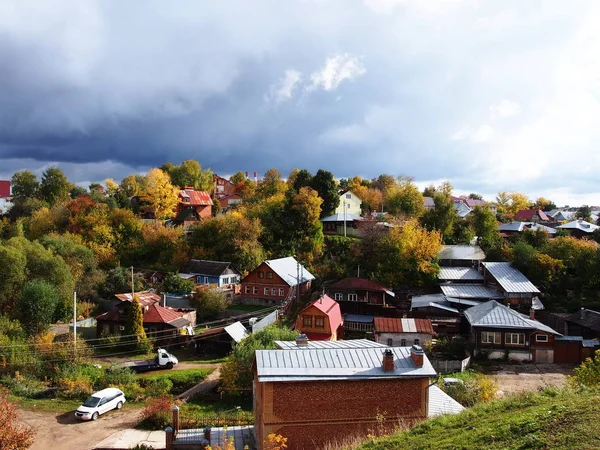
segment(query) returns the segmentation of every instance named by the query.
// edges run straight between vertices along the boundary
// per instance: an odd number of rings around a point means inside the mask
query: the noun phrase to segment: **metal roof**
[[[353,213],[346,212],[345,214],[343,213],[337,213],[322,219],[321,218],[321,222],[343,222],[345,219],[347,222],[354,221],[361,221],[365,219]]]
[[[519,270],[515,268],[508,262],[484,262],[482,263],[485,268],[502,287],[507,293],[538,293],[540,292]]]
[[[457,414],[461,412],[466,408],[455,400],[438,387],[434,385],[429,387],[428,412],[428,417],[430,418],[445,414]]]
[[[481,260],[485,259],[485,254],[479,246],[461,245],[443,245],[437,257],[441,260]]]
[[[345,314],[344,317],[344,321],[347,322],[372,323],[374,320],[374,316],[367,315],[351,314]]]
[[[442,293],[448,297],[463,298],[497,299],[501,299],[504,298],[503,294],[487,286],[479,284],[445,284],[440,286]]]
[[[557,335],[561,335],[555,331],[555,330],[512,309],[493,300],[465,309],[464,314],[469,323],[474,327],[497,328],[512,328],[519,329],[538,330]]]
[[[455,281],[460,280],[467,280],[472,281],[483,280],[484,278],[476,269],[468,267],[441,267],[438,276],[438,280],[451,280]]]
[[[277,259],[269,260],[264,261],[270,268],[290,286],[296,286],[297,282],[297,260],[293,257],[286,257]],[[316,279],[305,267],[300,264],[300,284]]]
[[[374,322],[374,331],[377,333],[421,333],[434,335],[436,334],[433,328],[430,320],[426,319],[404,318],[375,317]]]
[[[575,341],[579,342],[583,341],[583,337],[581,336],[561,336],[554,339],[557,341]]]
[[[587,348],[589,348],[600,347],[600,341],[596,340],[591,340],[587,339],[589,340],[583,340],[582,343],[582,347]]]
[[[528,222],[517,221],[509,223],[503,224],[499,226],[499,232],[522,232],[526,229],[530,229],[533,231],[542,230],[550,234],[556,234],[556,229],[533,222]]]
[[[306,349],[302,351],[292,350],[256,350],[256,364],[259,382],[279,382],[329,380],[372,379],[413,377],[436,377],[436,372],[425,354],[423,357],[423,367],[417,367],[410,356],[411,347],[389,347],[385,350],[391,350],[394,356],[394,371],[386,371],[382,370],[383,348],[332,348]]]
[[[275,343],[280,349],[301,350],[319,348],[387,348],[385,344],[378,343],[367,339],[354,339],[350,340],[330,341],[319,341],[309,340],[306,346],[298,346],[295,341],[275,341]]]
[[[184,266],[180,273],[199,275],[220,276],[226,274],[238,274],[240,273],[231,266],[231,262],[206,260],[190,259]]]
[[[600,228],[599,226],[582,220],[576,220],[559,226],[556,228],[563,229],[577,229],[583,231],[587,233],[593,233],[596,229]]]
[[[415,308],[422,307],[427,307],[431,303],[447,303],[446,297],[442,294],[430,294],[432,295],[413,296],[411,300],[411,307]]]
[[[474,306],[478,305],[482,302],[461,298],[447,297],[447,301],[450,303],[463,304],[461,305]]]
[[[226,331],[236,343],[240,342],[249,335],[247,330],[240,321],[224,327],[224,331]]]

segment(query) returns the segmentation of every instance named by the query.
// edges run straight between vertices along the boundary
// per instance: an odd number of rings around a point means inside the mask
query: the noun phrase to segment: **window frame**
[[[508,345],[513,345],[524,346],[525,344],[525,334],[523,333],[507,332],[505,334],[505,344]],[[519,342],[513,342],[513,338],[514,336],[518,336],[517,341]]]
[[[393,345],[393,339],[389,338],[387,340],[387,345],[388,347],[392,347]]]
[[[335,293],[334,296],[335,301],[343,301],[343,293]]]
[[[249,294],[251,293],[251,289],[250,286],[245,286],[245,294]]]
[[[272,279],[273,277],[273,272],[267,272],[266,274],[266,278],[268,279]]]
[[[265,272],[261,270],[259,271],[258,272],[258,278],[262,278],[261,279],[265,277],[264,273]]]
[[[253,288],[253,293],[254,295],[258,295],[258,288],[259,287],[255,286]]]
[[[536,342],[544,343],[548,343],[549,342],[549,338],[548,335],[542,334],[536,334]],[[544,339],[539,339],[542,338]]]
[[[304,327],[312,327],[313,319],[312,321],[313,317],[312,315],[302,315],[302,322]]]
[[[406,339],[401,339],[400,344],[401,347],[406,347]]]
[[[348,301],[358,301],[358,295],[354,293],[349,293],[348,296]]]
[[[480,342],[483,344],[490,344],[494,345],[501,344],[502,342],[502,333],[500,332],[482,331],[480,335]],[[494,337],[493,342],[489,340],[490,335]],[[484,341],[484,337],[485,335],[486,339]],[[496,338],[498,338],[497,342]]]
[[[270,289],[267,287],[265,287],[263,293],[264,291],[264,295],[266,296],[269,296]]]
[[[279,288],[279,296],[282,297],[285,295],[284,290],[284,288]]]
[[[314,327],[317,328],[325,328],[325,322],[324,317],[320,316],[315,316],[314,319]]]

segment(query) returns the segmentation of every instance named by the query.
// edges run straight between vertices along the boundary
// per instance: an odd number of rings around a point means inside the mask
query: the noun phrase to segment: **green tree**
[[[61,300],[61,296],[56,287],[46,281],[39,280],[35,280],[26,283],[23,288],[19,304],[19,311],[20,321],[25,331],[28,335],[33,335],[45,332],[53,321],[54,317],[55,311]]]
[[[450,193],[446,187],[442,186],[441,188],[436,188],[436,192],[433,194],[434,208],[427,210],[422,217],[421,222],[429,231],[436,230],[441,231],[444,241],[451,238],[456,215],[453,202]]]
[[[478,200],[483,200],[483,198],[480,194],[474,193],[470,193],[468,197],[469,199]]]
[[[295,340],[298,335],[297,331],[277,325],[271,325],[263,329],[250,335],[238,344],[235,344],[233,349],[227,360],[222,366],[221,370],[220,389],[230,395],[242,395],[252,389],[253,377],[252,365],[254,364],[256,350],[276,348],[275,341],[278,340],[286,341]]]
[[[385,200],[385,209],[391,214],[402,217],[420,217],[424,212],[424,199],[417,186],[410,179],[399,177],[397,184],[389,188]]]
[[[39,194],[40,185],[36,175],[29,171],[23,171],[14,173],[11,180],[12,186],[13,201],[23,201],[26,199],[31,199],[36,198]]]
[[[73,199],[86,195],[88,195],[88,192],[84,187],[75,185],[71,188],[70,193],[70,197]]]
[[[577,209],[575,216],[578,220],[579,219],[590,222],[591,220],[591,212],[592,214],[591,208],[587,205],[583,205]]]
[[[495,216],[488,206],[483,207],[476,207],[469,216],[477,239],[478,244],[486,253],[491,250],[501,245],[502,238],[500,236],[498,223]]]
[[[195,287],[195,283],[191,280],[187,280],[180,277],[176,274],[169,274],[166,278],[163,284],[163,292],[170,293],[187,294],[193,291]]]
[[[192,305],[197,309],[197,316],[203,320],[210,320],[214,319],[223,311],[227,308],[228,304],[225,293],[221,290],[212,286],[206,287],[201,285],[192,296]]]
[[[63,172],[56,167],[50,167],[43,173],[40,188],[40,192],[44,199],[51,205],[61,202],[70,198],[70,193],[72,186]]]
[[[6,245],[0,245],[0,267],[2,267],[2,278],[0,281],[0,308],[4,314],[11,314],[16,310],[15,305],[17,299],[26,280],[26,270],[27,260],[24,252],[20,249]]]
[[[213,174],[210,169],[203,170],[199,162],[195,160],[187,160],[178,165],[165,166],[167,170],[164,170],[170,175],[172,184],[182,189],[188,186],[191,186],[198,190],[212,192],[214,187]]]
[[[285,193],[287,186],[286,182],[281,179],[281,174],[278,170],[273,168],[268,170],[265,174],[263,179],[259,181],[257,186],[256,193],[259,199],[265,199],[272,196]]]
[[[127,197],[142,196],[146,188],[146,178],[141,175],[129,175],[122,180],[120,186],[120,191]]]
[[[287,234],[291,248],[291,253],[297,254],[300,259],[309,265],[321,255],[324,243],[322,224],[320,221],[320,216],[322,200],[316,191],[308,187],[302,187],[298,193],[288,200],[285,213],[287,226]]]
[[[152,345],[146,335],[143,324],[143,311],[138,298],[136,294],[134,297],[130,305],[125,328],[125,335],[122,339],[126,342],[132,342],[131,346],[132,350],[136,350],[142,352],[150,352],[152,349]]]
[[[307,169],[303,169],[296,172],[293,177],[293,181],[292,188],[297,192],[303,187],[311,187],[313,180],[313,176]],[[292,178],[292,175],[289,177]]]

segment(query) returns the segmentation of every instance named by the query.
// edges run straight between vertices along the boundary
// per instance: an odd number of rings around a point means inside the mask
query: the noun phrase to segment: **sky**
[[[534,198],[542,195],[560,204],[600,204],[600,13],[600,1],[354,0],[255,0],[187,1],[3,0],[0,4],[0,179],[9,179],[14,171],[31,170],[39,174],[54,164],[64,170],[71,181],[83,184],[145,171],[164,163],[195,159],[223,176],[242,171],[262,173],[274,166],[285,176],[294,168],[331,170],[338,179],[358,175],[369,179],[383,173],[414,177],[420,186],[449,180],[459,193],[479,192],[490,201],[498,191],[520,191]]]

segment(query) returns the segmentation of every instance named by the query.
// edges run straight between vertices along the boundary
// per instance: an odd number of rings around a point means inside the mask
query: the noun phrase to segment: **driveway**
[[[499,364],[489,367],[485,372],[494,378],[498,384],[500,390],[498,394],[500,396],[513,393],[529,391],[535,391],[550,386],[561,386],[567,381],[567,377],[573,374],[574,365],[552,364],[536,364],[532,363],[522,364],[517,363],[513,364]]]
[[[123,409],[108,412],[95,421],[82,422],[75,419],[73,411],[58,414],[31,410],[19,410],[20,421],[32,427],[35,433],[35,440],[30,450],[77,450],[93,448],[98,443],[116,432],[134,427],[139,421],[140,409],[125,405]]]

